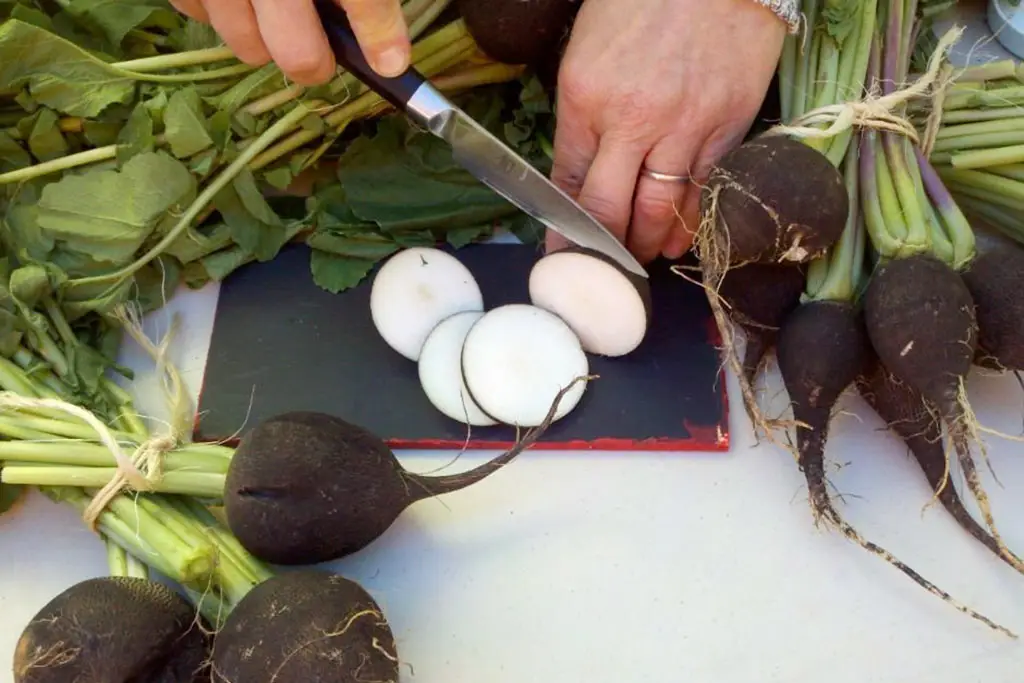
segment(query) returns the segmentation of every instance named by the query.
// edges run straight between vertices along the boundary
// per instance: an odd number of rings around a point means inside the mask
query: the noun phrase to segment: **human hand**
[[[700,187],[714,163],[742,140],[761,107],[777,65],[788,26],[772,12],[753,0],[585,0],[577,17],[559,70],[557,114],[552,179],[623,241],[642,263],[662,255],[673,259],[682,256],[691,246],[698,219]],[[692,182],[658,180],[641,174],[642,167],[659,173],[692,177]],[[548,250],[566,245],[564,238],[550,231],[547,237]]]
[[[195,20],[210,24],[243,63],[260,66],[273,60],[285,75],[301,85],[316,85],[328,81],[336,72],[336,62],[312,0],[169,0],[174,7]],[[335,0],[346,12],[354,34],[370,66],[383,76],[396,76],[408,68],[411,52],[411,43],[399,0]]]

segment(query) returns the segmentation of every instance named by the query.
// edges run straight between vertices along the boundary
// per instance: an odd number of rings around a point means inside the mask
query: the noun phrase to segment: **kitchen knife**
[[[635,274],[647,277],[646,271],[618,239],[550,180],[450,101],[434,87],[412,66],[399,76],[390,78],[380,76],[366,62],[344,11],[331,0],[314,0],[338,63],[412,120],[449,144],[456,162],[485,184],[526,213],[577,245],[593,249],[610,257]]]

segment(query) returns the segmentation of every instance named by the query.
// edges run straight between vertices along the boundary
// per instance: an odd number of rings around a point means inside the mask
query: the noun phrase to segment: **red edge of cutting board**
[[[728,395],[724,370],[720,369],[718,373],[717,391],[722,402],[722,416],[719,424],[710,426],[685,424],[687,431],[694,436],[688,439],[676,438],[654,438],[639,440],[608,438],[554,442],[539,441],[530,450],[569,451],[585,451],[590,450],[626,452],[630,451],[649,452],[728,452],[730,448],[730,416]],[[428,439],[409,440],[397,439],[384,439],[392,450],[506,450],[513,447],[515,443],[504,441]],[[706,330],[709,342],[716,348],[720,348],[722,339],[713,318],[709,318]],[[193,438],[198,442],[210,442],[203,438],[200,429],[200,415],[196,413],[193,419]],[[240,439],[240,434],[218,442],[231,447],[236,447]],[[200,399],[205,388],[206,377],[205,369],[199,393]]]

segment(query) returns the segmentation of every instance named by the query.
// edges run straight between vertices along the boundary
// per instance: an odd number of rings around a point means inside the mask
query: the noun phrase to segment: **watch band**
[[[797,33],[799,29],[800,19],[800,4],[799,0],[753,0],[758,4],[768,9],[774,13],[789,26],[790,33]]]

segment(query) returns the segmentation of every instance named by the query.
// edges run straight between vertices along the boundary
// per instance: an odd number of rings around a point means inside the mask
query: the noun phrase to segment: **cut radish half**
[[[527,304],[510,304],[495,308],[485,314],[471,327],[464,341],[462,353],[462,371],[465,384],[475,403],[487,414],[499,422],[522,427],[536,427],[544,420],[558,392],[578,377],[588,375],[589,363],[577,337],[563,320],[549,311]],[[580,382],[567,392],[560,402],[554,419],[559,420],[576,407],[583,395],[586,382]]]
[[[649,284],[647,280],[626,270],[608,256],[596,251],[579,247],[569,247],[551,253],[539,259],[532,269],[529,278],[529,295],[532,303],[561,317],[579,338],[584,350],[593,354],[611,357],[626,355],[638,347],[646,335],[650,321],[651,305]]]
[[[486,414],[475,404],[464,383],[461,367],[461,358],[464,341],[470,329],[485,313],[477,311],[465,311],[451,316],[440,322],[428,336],[422,348],[418,363],[418,369],[421,386],[432,405],[444,415],[459,422],[473,426],[490,426],[498,423]]]
[[[371,289],[370,300],[371,317],[378,332],[389,346],[403,356],[414,361],[418,360],[423,345],[430,332],[443,320],[458,312],[483,310],[483,295],[473,275],[458,259],[446,252],[434,248],[412,247],[399,252],[386,261],[377,273]]]

